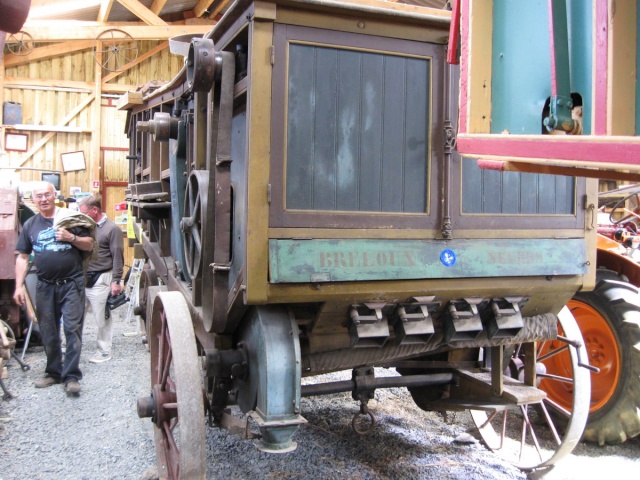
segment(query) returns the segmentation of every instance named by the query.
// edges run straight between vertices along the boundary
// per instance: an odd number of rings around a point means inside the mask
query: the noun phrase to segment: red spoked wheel
[[[151,321],[150,339],[151,361],[151,397],[138,400],[138,412],[141,417],[150,416],[154,424],[154,434],[157,462],[160,478],[179,479],[204,479],[206,475],[205,429],[204,400],[195,336],[189,311],[183,296],[178,292],[160,292],[155,299]]]

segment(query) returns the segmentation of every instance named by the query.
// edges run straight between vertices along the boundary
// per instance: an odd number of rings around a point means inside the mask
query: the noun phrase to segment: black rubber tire
[[[598,269],[596,278],[597,282],[594,291],[577,293],[573,299],[591,306],[605,319],[616,337],[621,357],[621,372],[614,392],[609,400],[597,410],[590,413],[588,422],[582,438],[587,441],[596,442],[601,445],[621,443],[640,434],[640,290],[612,271],[604,269]]]

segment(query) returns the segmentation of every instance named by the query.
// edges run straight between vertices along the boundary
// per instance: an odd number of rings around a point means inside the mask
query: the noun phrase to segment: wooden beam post
[[[89,181],[96,180],[102,181],[99,167],[101,155],[100,147],[101,145],[101,104],[102,82],[102,69],[103,55],[102,57],[103,42],[96,41],[96,49],[95,76],[95,100],[92,111],[92,129],[91,150],[89,163],[90,167],[89,174]]]

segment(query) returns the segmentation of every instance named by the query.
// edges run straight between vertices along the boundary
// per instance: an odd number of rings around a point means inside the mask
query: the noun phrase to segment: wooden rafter
[[[214,4],[212,8],[209,9],[209,13],[208,17],[213,18],[218,14],[229,4],[231,0],[214,0],[211,4]]]
[[[50,26],[40,25],[36,27],[23,27],[23,30],[31,35],[36,42],[57,41],[84,40],[91,38],[95,39],[106,30],[113,28],[117,28],[124,31],[137,40],[167,40],[172,37],[187,34],[202,34],[207,32],[212,28],[212,24],[178,25],[156,26],[137,26],[103,24],[99,26],[80,26],[72,27],[67,24],[57,25],[52,22]]]
[[[94,82],[90,82],[67,80],[43,79],[23,77],[5,77],[5,88],[22,88],[27,86],[40,87],[63,88],[75,89],[79,90],[92,91],[94,87]]]
[[[167,0],[155,0],[149,8],[154,14],[159,15],[167,2]]]
[[[100,22],[106,22],[108,18],[112,8],[114,0],[102,0],[97,20]]]
[[[163,26],[168,24],[145,6],[136,0],[117,0],[119,3],[147,24],[151,26]]]
[[[134,60],[126,64],[121,67],[121,71],[113,72],[105,76],[102,80],[103,85],[109,81],[123,73],[127,70],[140,63],[148,58],[165,49],[168,48],[169,44],[166,40],[160,44]]]
[[[80,40],[53,44],[33,49],[31,53],[23,56],[19,55],[11,54],[6,55],[4,61],[6,68],[13,67],[29,63],[36,60],[42,60],[56,57],[83,50],[87,50],[92,48],[96,45],[94,40]]]
[[[70,122],[74,118],[95,99],[95,94],[91,94],[85,99],[60,121],[56,126],[64,126]],[[49,132],[30,149],[21,160],[18,166],[22,166],[43,146],[54,136],[55,136],[57,132]]]
[[[29,78],[11,77],[4,77],[4,87],[9,88],[55,90],[66,91],[72,91],[93,92],[95,86],[95,82],[89,82],[66,80],[55,80],[49,79],[45,80]],[[127,91],[136,89],[136,85],[114,84],[102,84],[102,93],[123,93]]]
[[[196,17],[202,17],[204,13],[208,10],[211,5],[216,0],[199,0],[199,1],[194,8],[193,11]]]

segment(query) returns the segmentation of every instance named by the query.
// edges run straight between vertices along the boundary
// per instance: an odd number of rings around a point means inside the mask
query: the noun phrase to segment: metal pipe
[[[366,388],[360,387],[360,390],[371,390],[379,388],[414,387],[448,384],[453,381],[453,373],[439,373],[435,374],[416,375],[389,377],[371,378],[367,378],[367,384]],[[302,385],[301,390],[301,397],[332,394],[346,392],[352,392],[358,390],[357,382],[354,379],[342,381],[307,385]]]

